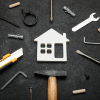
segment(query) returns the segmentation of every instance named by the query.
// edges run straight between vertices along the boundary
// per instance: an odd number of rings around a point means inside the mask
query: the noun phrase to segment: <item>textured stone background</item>
[[[100,42],[100,34],[97,30],[100,26],[100,20],[96,22],[93,22],[75,33],[71,31],[72,27],[73,27],[84,20],[90,16],[90,14],[95,12],[98,13],[94,16],[96,17],[100,16],[100,1],[92,0],[53,0],[53,17],[54,19],[52,24],[50,21],[50,0],[21,0],[18,2],[21,2],[21,6],[11,9],[8,8],[8,5],[14,3],[19,1],[16,0],[0,0],[0,17],[2,17],[6,19],[19,25],[20,25],[20,28],[17,28],[1,20],[0,21],[0,57],[1,57],[7,53],[11,53],[18,49],[22,47],[24,49],[24,53],[23,57],[19,59],[16,63],[11,66],[10,66],[3,71],[0,72],[0,87],[1,87],[15,74],[19,71],[22,71],[28,75],[28,77],[26,80],[23,76],[19,75],[4,91],[0,91],[0,100],[29,100],[30,98],[29,91],[29,87],[32,86],[33,88],[33,100],[47,100],[47,77],[34,75],[34,71],[37,70],[66,70],[68,74],[66,78],[57,78],[58,83],[58,100],[100,100],[100,68],[99,64],[96,63],[88,59],[77,54],[76,55],[76,50],[78,49],[90,56],[98,60],[100,60],[100,45],[87,45],[83,43],[83,37],[86,37],[86,41],[96,42]],[[51,28],[53,28],[61,34],[66,33],[67,38],[71,41],[70,42],[67,47],[68,53],[68,61],[65,63],[41,63],[37,62],[37,43],[34,43],[34,39],[46,31],[50,29]],[[29,8],[31,8],[33,13],[37,15],[39,20],[36,26],[32,27],[28,27],[24,25],[22,20],[23,16],[21,12],[22,9],[29,10]],[[9,34],[20,34],[24,35],[24,40],[19,40],[7,38],[8,33]],[[71,17],[69,14],[65,13],[62,9],[64,5],[68,7],[76,14],[75,18]],[[72,91],[77,89],[81,89],[84,88],[87,90],[85,94],[75,95],[72,94]],[[90,80],[86,80],[84,74],[86,74],[90,76]]]

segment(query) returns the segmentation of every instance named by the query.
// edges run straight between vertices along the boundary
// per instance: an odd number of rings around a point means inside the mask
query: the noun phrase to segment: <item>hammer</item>
[[[48,81],[48,100],[57,100],[57,85],[56,76],[61,76],[59,77],[63,76],[67,76],[67,72],[65,71],[54,71],[56,70],[51,71],[47,70],[42,70],[44,71],[36,71],[33,73],[37,74],[49,76]]]

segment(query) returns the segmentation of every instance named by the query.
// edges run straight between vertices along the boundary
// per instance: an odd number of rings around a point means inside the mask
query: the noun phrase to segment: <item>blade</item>
[[[23,54],[23,48],[21,48],[11,54],[11,56],[10,56],[1,62],[0,61],[0,66],[2,66],[7,63],[11,61],[12,59],[21,57]]]
[[[42,70],[44,71],[36,71],[33,73],[37,74],[49,76],[67,76],[67,72],[65,71],[60,71],[52,70],[54,71],[50,70],[52,71],[46,70]]]
[[[15,56],[17,58],[21,57],[23,54],[23,48],[20,48],[20,49],[12,53],[11,56]]]

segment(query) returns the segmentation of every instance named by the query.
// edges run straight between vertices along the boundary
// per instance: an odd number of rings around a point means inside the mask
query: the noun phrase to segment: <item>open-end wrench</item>
[[[93,15],[97,14],[96,13],[92,13],[89,18],[79,24],[72,28],[72,31],[75,32],[83,27],[93,21],[98,21],[100,17],[96,18],[95,19]]]

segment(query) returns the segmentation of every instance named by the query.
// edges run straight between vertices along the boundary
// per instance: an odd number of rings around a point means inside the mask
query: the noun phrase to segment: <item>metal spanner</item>
[[[72,28],[72,31],[75,32],[83,27],[93,21],[98,21],[100,17],[96,18],[95,19],[93,15],[97,14],[96,13],[92,13],[89,18],[79,24]]]

